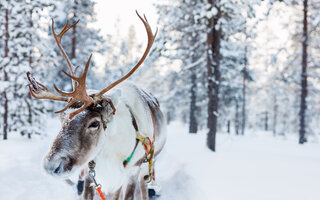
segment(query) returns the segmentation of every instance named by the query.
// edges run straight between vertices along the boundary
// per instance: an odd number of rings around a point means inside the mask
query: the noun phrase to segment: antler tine
[[[26,85],[28,86],[30,93],[34,98],[39,99],[48,99],[52,100],[63,101],[67,102],[69,99],[65,97],[60,96],[54,93],[50,90],[48,89],[44,89],[47,91],[39,91],[39,93],[35,93],[35,91],[33,90],[31,85],[30,84]],[[40,85],[40,84],[38,81],[37,83]]]
[[[69,114],[69,118],[71,118],[69,119],[74,118],[72,117],[78,114],[84,110],[93,103],[91,102],[84,102],[84,103],[80,108],[73,112]],[[56,113],[60,113],[65,111],[74,103],[78,101],[76,100],[71,100],[64,108],[60,110],[55,112]]]
[[[144,14],[144,19],[140,16],[138,12],[136,10],[136,13],[144,25],[147,33],[148,39],[148,43],[144,53],[140,59],[134,67],[125,75],[121,78],[111,84],[102,90],[97,94],[94,97],[95,101],[101,100],[102,95],[117,85],[131,76],[139,67],[143,62],[147,56],[151,48],[158,31],[158,29],[157,28],[155,34],[153,34],[150,26]]]
[[[53,34],[60,51],[61,51],[62,54],[67,63],[68,67],[70,71],[71,75],[75,75],[76,71],[76,70],[70,61],[69,57],[68,57],[63,48],[61,44],[61,41],[63,36],[66,32],[77,24],[80,20],[77,20],[76,22],[69,26],[69,21],[67,20],[65,25],[64,27],[58,35],[55,33],[54,28],[54,20],[52,17],[52,32]],[[72,80],[72,85],[74,89],[76,84],[74,80]]]
[[[92,59],[92,54],[91,54],[85,66],[85,68],[83,73],[80,77],[83,79],[84,79],[85,82],[86,78],[88,70],[90,63],[91,57]]]
[[[58,88],[57,87],[55,84],[53,85],[56,91],[60,94],[64,96],[72,97],[73,96],[75,91],[69,92],[71,93],[65,92],[63,91]]]
[[[84,105],[83,103],[82,107],[75,111],[69,114],[69,118],[71,118],[69,119],[74,118],[72,117],[78,114],[84,110],[93,103],[91,102],[84,102]]]
[[[27,85],[29,89],[30,93],[34,98],[39,99],[48,99],[60,101],[69,101],[69,98],[67,97],[60,96],[52,92],[52,91],[42,84],[38,82],[33,78],[31,73],[29,72],[27,72],[27,77],[30,84]],[[39,87],[40,86],[42,87]]]
[[[63,70],[61,71],[70,78],[74,80],[79,82],[79,80],[80,82],[83,78],[85,82],[86,78],[90,62],[92,55],[93,54],[91,54],[85,66],[85,67],[84,71],[80,77],[77,77],[69,74]],[[74,69],[77,70],[79,66],[78,66]]]
[[[73,76],[67,73],[66,71],[62,70],[63,73],[70,78],[76,81],[80,80],[79,79],[79,77]]]
[[[143,17],[144,15],[144,19],[147,24],[149,24],[149,23],[144,13]],[[138,12],[137,14],[139,15]],[[136,12],[137,12],[137,11],[136,10]]]

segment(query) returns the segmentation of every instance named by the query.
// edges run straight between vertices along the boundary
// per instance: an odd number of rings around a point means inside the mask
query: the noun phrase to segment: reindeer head
[[[52,19],[52,31],[57,44],[68,65],[71,74],[63,71],[72,80],[73,92],[63,92],[54,85],[55,89],[60,95],[53,92],[45,86],[34,79],[29,71],[27,75],[30,84],[28,84],[29,90],[32,96],[38,99],[48,99],[68,102],[66,106],[61,110],[56,112],[61,114],[62,127],[58,135],[54,141],[48,153],[44,159],[44,168],[49,174],[59,176],[65,176],[70,174],[78,168],[85,164],[95,157],[103,145],[105,137],[104,133],[107,128],[107,124],[112,122],[116,109],[114,105],[119,96],[115,93],[111,95],[105,96],[106,93],[120,83],[130,77],[143,62],[148,54],[150,50],[157,33],[153,34],[145,16],[144,19],[136,12],[143,23],[146,29],[148,37],[148,44],[143,55],[135,66],[124,76],[98,92],[88,95],[86,88],[86,78],[92,54],[86,63],[85,68],[81,76],[76,77],[76,69],[71,63],[61,44],[61,40],[63,36],[68,30],[76,25],[78,21],[69,27],[68,20],[62,31],[57,35],[54,30],[54,22]]]
[[[58,135],[55,139],[49,151],[43,160],[43,167],[50,175],[66,177],[74,171],[80,168],[94,158],[99,153],[103,146],[107,133],[106,135],[107,124],[113,120],[113,109],[107,100],[103,100],[97,105],[92,105],[88,107],[80,113],[71,118],[68,117],[69,113],[81,107],[83,103],[77,102],[70,106],[70,108],[60,114],[60,118],[62,127]],[[113,96],[107,96],[117,105],[118,100]]]

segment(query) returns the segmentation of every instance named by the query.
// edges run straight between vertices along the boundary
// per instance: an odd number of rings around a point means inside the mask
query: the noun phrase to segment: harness
[[[140,141],[144,147],[145,151],[145,156],[144,163],[148,162],[149,164],[149,173],[147,177],[144,178],[147,179],[147,183],[152,182],[150,181],[154,180],[153,163],[154,151],[155,131],[155,124],[153,115],[151,111],[150,106],[149,108],[150,114],[152,119],[153,129],[153,139],[152,141],[149,137],[145,137],[139,133],[139,132],[136,120],[131,110],[129,109],[132,119],[132,123],[136,131],[136,144],[131,154],[123,163],[124,167],[130,162],[133,156],[139,142]]]
[[[152,141],[149,137],[145,137],[139,133],[139,131],[137,123],[135,118],[130,108],[129,109],[132,119],[132,124],[136,131],[136,143],[134,148],[132,152],[129,157],[126,158],[123,162],[123,166],[126,167],[127,165],[131,160],[140,141],[144,147],[145,151],[145,158],[143,162],[146,163],[148,162],[149,166],[149,174],[145,177],[144,178],[147,182],[148,183],[155,179],[154,173],[153,162],[154,152],[155,132],[155,123],[153,115],[151,110],[149,106],[149,108],[150,114],[152,119],[153,127],[153,139]],[[96,187],[96,189],[99,195],[102,200],[106,200],[101,189],[102,186],[96,182],[95,177],[96,176],[94,168],[95,168],[95,163],[93,160],[88,163],[89,171],[89,177],[91,177]],[[105,124],[103,128],[106,128]]]

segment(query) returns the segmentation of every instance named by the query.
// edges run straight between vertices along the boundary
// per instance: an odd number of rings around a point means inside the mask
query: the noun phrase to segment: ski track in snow
[[[320,200],[320,144],[311,142],[302,146],[297,144],[297,136],[273,138],[270,132],[256,132],[250,131],[245,137],[225,134],[217,134],[217,152],[213,153],[205,147],[206,136],[204,131],[196,135],[187,133],[187,126],[179,123],[172,123],[168,128],[168,138],[166,146],[156,163],[156,177],[162,188],[160,200],[212,200],[316,200]],[[64,183],[64,181],[50,177],[44,173],[41,167],[41,161],[59,129],[59,124],[57,120],[49,119],[47,136],[39,137],[29,140],[18,135],[9,135],[9,140],[0,142],[0,200],[52,200],[61,199],[65,200],[78,199],[73,188]]]

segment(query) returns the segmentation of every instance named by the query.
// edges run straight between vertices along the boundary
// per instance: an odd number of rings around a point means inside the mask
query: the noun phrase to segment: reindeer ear
[[[115,110],[119,102],[119,100],[121,96],[121,90],[117,89],[119,90],[117,90],[111,94],[106,97],[111,100],[113,105],[115,108]],[[113,109],[108,100],[103,100],[105,101],[102,101],[101,105],[103,106],[105,113],[108,117],[112,112],[113,114]]]
[[[111,94],[111,99],[115,107],[117,105],[121,96],[121,90],[117,89],[118,90],[114,91],[115,92]]]

